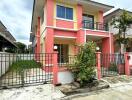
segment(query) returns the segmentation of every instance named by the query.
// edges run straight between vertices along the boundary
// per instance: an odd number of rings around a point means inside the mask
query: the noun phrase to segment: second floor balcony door
[[[83,14],[83,28],[92,29],[94,29],[94,16],[93,15]]]

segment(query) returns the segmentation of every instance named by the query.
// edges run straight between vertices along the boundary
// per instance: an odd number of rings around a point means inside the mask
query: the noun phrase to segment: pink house
[[[113,53],[113,34],[108,31],[108,27],[103,21],[103,14],[113,8],[114,7],[110,6],[92,1],[80,0],[34,0],[34,1],[31,30],[32,32],[30,39],[33,43],[34,51],[36,53],[51,53],[54,51],[54,47],[58,46],[57,47],[57,49],[60,55],[74,55],[77,53],[76,49],[76,45],[84,44],[84,43],[92,40],[92,41],[96,42],[102,53]]]
[[[96,42],[98,47],[100,48],[99,51],[103,53],[112,53],[114,52],[113,41],[113,34],[108,31],[108,25],[104,23],[103,18],[103,14],[113,8],[113,6],[111,6],[103,4],[89,0],[34,0],[33,12],[32,19],[31,30],[32,32],[30,36],[30,41],[32,41],[34,50],[33,49],[34,53],[53,53],[55,49],[56,50],[58,51],[58,62],[60,63],[64,63],[66,62],[64,58],[67,58],[67,56],[72,55],[76,55],[77,53],[77,45],[80,45],[85,43],[89,41],[93,41]]]

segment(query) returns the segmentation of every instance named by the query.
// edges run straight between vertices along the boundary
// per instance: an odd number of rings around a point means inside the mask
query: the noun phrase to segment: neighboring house
[[[108,26],[104,23],[103,16],[104,13],[112,9],[114,7],[107,5],[103,4],[89,0],[34,0],[31,30],[30,39],[31,43],[32,41],[32,46],[34,49],[34,53],[53,53],[54,49],[56,48],[58,52],[59,62],[61,63],[65,63],[64,58],[68,56],[69,55],[76,55],[77,53],[77,45],[80,45],[85,43],[89,41],[93,41],[96,42],[98,47],[100,47],[100,52],[105,53],[112,53],[114,52],[113,41],[113,34],[108,31]]]
[[[115,29],[113,25],[111,25],[111,23],[113,18],[117,18],[120,17],[123,12],[123,10],[119,8],[120,9],[117,9],[114,11],[104,16],[104,22],[108,24],[109,28],[109,31],[112,33],[114,33],[114,35],[118,34],[119,31],[116,27]],[[129,52],[132,52],[132,27],[130,27],[129,29],[128,27],[126,34],[126,38],[130,38],[131,39],[130,43],[127,43],[127,48],[125,49]],[[114,48],[115,52],[119,52],[120,51],[119,46],[119,45],[115,40],[115,42],[114,45],[115,43]],[[128,11],[127,10],[128,14],[131,14],[132,16],[132,12]]]
[[[0,20],[0,52],[4,52],[6,49],[11,48],[16,48],[16,45],[14,43],[16,40],[15,39],[7,29]]]

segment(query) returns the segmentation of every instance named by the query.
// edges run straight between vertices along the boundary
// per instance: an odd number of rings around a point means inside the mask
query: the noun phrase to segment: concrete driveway
[[[69,99],[72,100],[132,100],[132,82],[130,78],[128,84],[127,82],[123,83],[125,82],[121,82],[112,84],[110,82],[110,87],[111,88],[102,90],[98,91],[95,91],[90,93],[84,94],[81,96],[77,96],[73,98]]]

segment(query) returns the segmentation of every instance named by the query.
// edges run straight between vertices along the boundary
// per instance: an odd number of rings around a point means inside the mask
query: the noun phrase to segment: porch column
[[[40,17],[38,17],[37,30],[36,41],[37,39],[37,52],[35,53],[40,53]]]
[[[109,33],[110,34],[109,37],[103,38],[102,41],[102,53],[108,53],[109,54],[110,53],[114,53],[114,48],[113,44],[114,46],[113,39],[113,34]]]
[[[130,71],[129,60],[129,56],[127,51],[124,55],[125,57],[124,56],[125,60],[125,74],[129,76],[130,75]]]
[[[96,58],[97,66],[96,64],[97,68],[97,75],[99,81],[101,78],[101,57],[100,59],[101,55],[101,52],[97,52],[96,54]]]
[[[58,55],[57,57],[58,53],[59,52],[54,51],[53,56],[53,84],[56,85],[58,84],[58,73],[59,69],[57,60],[58,58],[57,59]]]
[[[54,20],[54,2],[56,1],[52,0],[47,0],[46,3],[46,23],[47,21],[46,25],[50,27],[47,27],[46,29],[45,44],[45,53],[53,53],[54,41],[54,29],[52,28]]]
[[[54,29],[50,28],[47,28],[47,30],[45,38],[45,53],[53,53],[54,49]]]
[[[82,27],[83,17],[82,19],[83,10],[82,6],[78,4],[77,7],[77,27],[79,31],[78,30],[77,34],[76,38],[77,37],[76,39],[76,43],[77,45],[81,45],[85,43],[85,34],[83,30],[81,29]],[[76,48],[76,54],[78,52],[78,48]]]

